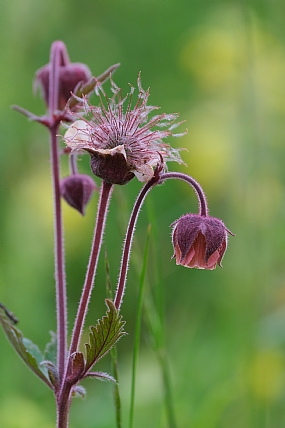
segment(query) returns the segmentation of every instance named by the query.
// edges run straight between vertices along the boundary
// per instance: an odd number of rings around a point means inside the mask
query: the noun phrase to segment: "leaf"
[[[18,323],[19,320],[17,318],[13,313],[8,310],[6,306],[4,306],[0,301],[0,309],[1,307],[4,311],[7,318],[9,319],[10,323],[14,324],[14,325]]]
[[[50,332],[51,337],[50,342],[47,343],[44,353],[44,360],[50,361],[51,362],[55,365],[56,365],[57,359],[57,337],[55,332],[51,331]]]
[[[42,366],[46,367],[50,381],[53,386],[54,391],[57,391],[59,387],[59,382],[58,373],[57,369],[54,364],[50,361],[49,361],[46,360],[41,362],[40,366]]]
[[[89,336],[89,343],[85,344],[86,354],[86,372],[101,358],[109,351],[122,336],[126,334],[123,329],[125,323],[122,319],[122,315],[119,315],[119,311],[115,308],[114,303],[110,300],[106,299],[106,303],[108,307],[107,313],[103,318],[99,320],[96,326],[91,326]]]
[[[117,382],[115,378],[107,373],[103,372],[88,372],[85,376],[85,378],[94,378],[101,381],[109,381],[113,382],[117,384]]]
[[[68,105],[69,109],[71,109],[78,103],[78,99],[75,98],[78,97],[82,97],[83,95],[87,95],[96,87],[98,80],[100,83],[104,83],[110,76],[120,65],[120,63],[118,63],[111,66],[104,72],[96,78],[97,79],[92,78],[86,83],[85,84],[81,83],[75,88],[74,94],[71,98]]]
[[[3,308],[0,308],[0,321],[7,337],[13,347],[21,358],[32,371],[40,378],[50,387],[52,388],[52,384],[49,380],[47,370],[45,366],[40,365],[44,359],[42,354],[37,346],[28,339],[24,338],[21,332],[14,326],[11,323],[7,317]]]

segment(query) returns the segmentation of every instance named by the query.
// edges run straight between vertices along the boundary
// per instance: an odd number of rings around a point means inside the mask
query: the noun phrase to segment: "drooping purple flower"
[[[95,175],[112,184],[125,184],[136,176],[139,181],[145,182],[152,178],[154,173],[153,169],[159,162],[175,161],[183,164],[178,151],[162,141],[169,136],[179,136],[185,134],[173,134],[172,130],[180,124],[175,122],[178,116],[177,114],[160,114],[149,119],[149,114],[159,108],[147,105],[149,90],[143,91],[139,76],[138,81],[139,95],[136,103],[132,108],[132,98],[134,90],[133,86],[124,99],[122,95],[122,90],[111,80],[111,87],[114,97],[108,98],[98,81],[98,94],[100,98],[100,106],[91,106],[85,96],[80,101],[84,112],[80,115],[75,115],[78,119],[71,125],[63,137],[67,145],[73,150],[82,150],[88,152],[91,157],[91,169]],[[127,106],[123,109],[125,101],[129,100]],[[104,105],[100,92],[106,100]],[[158,128],[167,128],[162,130]]]
[[[233,235],[225,226],[223,222],[219,219],[208,216],[202,216],[198,214],[187,214],[178,219],[171,225],[173,228],[172,237],[172,241],[174,249],[174,256],[176,259],[176,263],[191,268],[198,267],[196,268],[214,270],[217,264],[222,267],[221,262],[227,247],[227,233]]]

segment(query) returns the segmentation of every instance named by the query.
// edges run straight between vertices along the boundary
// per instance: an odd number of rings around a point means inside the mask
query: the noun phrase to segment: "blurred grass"
[[[168,141],[174,146],[188,148],[182,155],[188,166],[179,170],[192,174],[205,188],[212,216],[221,217],[236,236],[230,240],[223,268],[213,272],[193,271],[177,266],[170,260],[172,253],[169,224],[183,214],[197,209],[195,197],[184,183],[168,183],[152,191],[139,219],[123,311],[129,335],[121,340],[118,347],[123,423],[127,424],[131,378],[131,356],[134,333],[136,286],[139,280],[135,265],[142,257],[148,219],[147,206],[154,210],[158,225],[156,242],[151,242],[148,275],[153,294],[157,293],[156,266],[161,265],[164,284],[162,307],[165,314],[165,338],[171,375],[174,405],[178,428],[280,428],[284,426],[285,322],[285,229],[284,170],[285,57],[284,2],[244,2],[132,0],[82,1],[23,0],[1,3],[1,281],[0,299],[19,317],[22,331],[43,349],[49,338],[49,330],[55,329],[52,239],[52,216],[47,131],[10,110],[10,105],[18,104],[38,114],[45,112],[40,97],[31,95],[32,79],[36,70],[48,61],[50,44],[57,38],[66,42],[72,61],[86,62],[96,76],[116,62],[122,63],[113,78],[126,91],[129,83],[135,84],[140,70],[144,88],[151,87],[150,102],[168,112],[179,111],[189,132],[184,138]],[[48,428],[54,426],[54,403],[50,392],[22,365],[1,331],[0,368],[0,425],[6,428]],[[75,314],[87,263],[96,207],[96,195],[83,218],[64,205],[70,325]],[[144,326],[137,378],[135,418],[137,427],[167,427],[163,406],[160,370]],[[87,400],[73,402],[70,428],[113,427],[115,423],[111,385],[86,380]],[[105,239],[111,270],[111,282],[116,283],[121,249],[130,210],[141,185],[135,181],[114,191]],[[105,282],[104,258],[101,257],[88,323],[94,323],[104,312]],[[81,171],[89,172],[88,157],[82,158]],[[98,369],[110,371],[110,363],[106,359]],[[62,173],[67,174],[67,165],[63,162]],[[169,164],[169,169],[179,169],[177,165]]]

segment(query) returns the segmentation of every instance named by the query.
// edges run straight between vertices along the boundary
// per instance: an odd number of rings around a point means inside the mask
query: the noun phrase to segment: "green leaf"
[[[92,91],[93,91],[96,86],[98,81],[103,84],[110,76],[120,65],[120,63],[118,63],[111,66],[104,72],[95,79],[91,78],[88,82],[84,84],[80,84],[76,87],[74,96],[72,97],[71,98],[68,105],[69,109],[71,109],[78,103],[78,99],[75,97],[82,97],[83,95],[87,95]]]
[[[45,366],[40,365],[44,358],[37,345],[33,344],[29,339],[23,338],[22,334],[16,327],[12,325],[10,321],[7,317],[3,308],[0,308],[0,321],[7,337],[13,347],[21,358],[32,371],[40,378],[50,387],[53,388],[49,380],[47,370]]]
[[[41,365],[42,366],[46,367],[50,381],[53,386],[54,391],[57,392],[59,387],[59,383],[58,372],[56,366],[50,361],[46,360],[42,362]]]
[[[133,353],[132,377],[131,388],[131,398],[129,420],[129,428],[133,428],[134,413],[135,397],[136,377],[136,373],[138,361],[139,350],[141,330],[141,325],[143,306],[143,300],[145,284],[145,280],[147,268],[147,264],[149,253],[150,242],[151,234],[151,225],[149,225],[147,231],[143,260],[141,273],[140,278],[139,292],[138,301],[138,307],[136,312],[135,337]]]
[[[110,300],[106,299],[106,303],[108,307],[107,313],[103,318],[99,320],[96,326],[91,326],[89,336],[89,343],[85,344],[86,354],[86,372],[101,358],[109,351],[122,336],[126,334],[123,329],[125,323],[122,319],[122,315],[119,315],[119,311],[115,308],[114,303]]]
[[[55,332],[51,331],[50,332],[51,337],[50,342],[47,343],[44,353],[44,360],[50,361],[51,362],[55,365],[56,365],[57,359],[57,337]]]
[[[122,428],[121,403],[120,391],[119,387],[118,378],[118,371],[117,352],[116,345],[110,351],[112,371],[113,376],[111,376],[114,381],[114,386],[113,395],[115,408],[116,418],[116,428]],[[112,297],[112,290],[110,274],[110,267],[108,258],[106,250],[105,252],[105,259],[106,281],[106,288],[107,294],[111,300]]]
[[[98,372],[88,372],[85,377],[86,378],[94,378],[101,381],[110,381],[116,384],[117,384],[117,382],[115,378],[109,374],[104,372],[100,372],[102,371]]]

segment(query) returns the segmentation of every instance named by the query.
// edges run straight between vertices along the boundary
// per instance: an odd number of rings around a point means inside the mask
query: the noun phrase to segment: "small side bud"
[[[91,198],[94,190],[98,190],[97,186],[91,177],[87,175],[83,174],[74,174],[61,180],[60,186],[61,196],[65,199],[67,203],[78,211],[83,215],[85,214],[85,210],[87,205]]]

